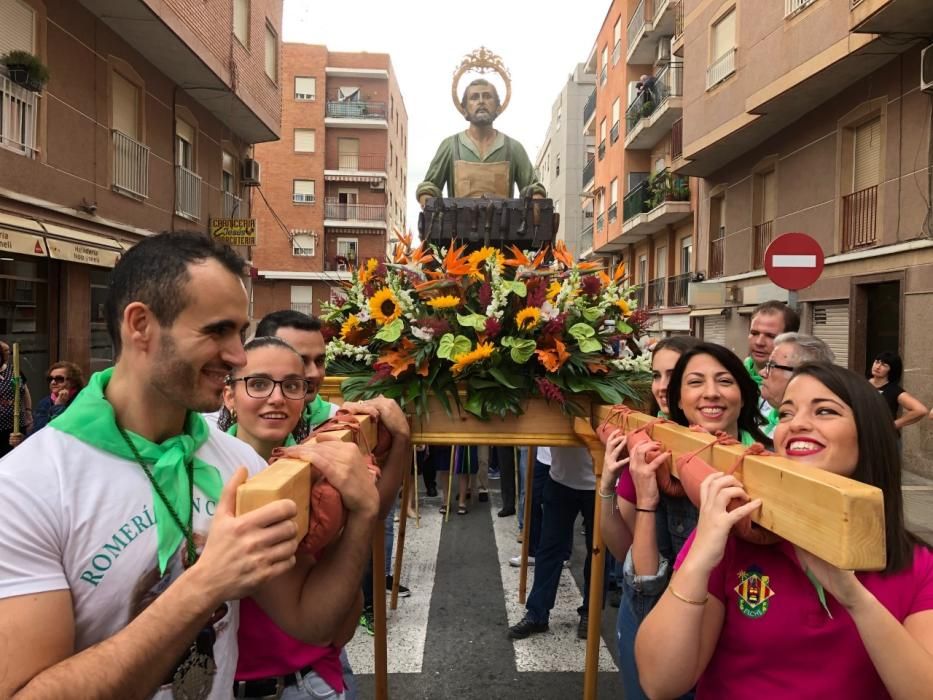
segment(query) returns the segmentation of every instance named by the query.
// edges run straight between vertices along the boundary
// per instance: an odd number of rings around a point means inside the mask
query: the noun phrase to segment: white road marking
[[[579,619],[577,609],[582,603],[582,594],[568,569],[563,569],[561,576],[555,606],[550,615],[549,632],[514,641],[516,667],[519,672],[583,672],[585,668],[586,642],[576,638],[576,630]],[[515,518],[497,518],[490,509],[500,564],[500,571],[509,625],[515,625],[525,615],[525,607],[518,602],[520,569],[509,566],[509,557],[520,555],[521,545],[516,542]],[[599,671],[618,671],[605,642],[600,640]],[[534,569],[529,567],[527,589],[529,595],[533,583]],[[575,523],[575,537],[578,528]]]
[[[772,255],[772,267],[779,268],[817,268],[817,255]]]

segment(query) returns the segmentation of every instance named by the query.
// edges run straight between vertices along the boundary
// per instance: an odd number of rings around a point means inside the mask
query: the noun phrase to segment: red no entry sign
[[[781,288],[794,291],[808,287],[818,280],[824,268],[824,253],[817,241],[807,234],[794,232],[781,235],[772,241],[765,252],[765,270],[769,279]]]

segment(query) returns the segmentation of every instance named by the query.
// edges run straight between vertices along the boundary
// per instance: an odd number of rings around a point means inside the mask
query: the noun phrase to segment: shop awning
[[[38,222],[32,219],[0,211],[0,257],[5,253],[10,253],[42,257],[47,257],[48,253],[45,242],[41,235],[45,233]]]
[[[712,309],[695,309],[690,312],[689,317],[701,317],[721,315],[723,308],[714,308]]]
[[[42,224],[47,233],[46,241],[50,257],[55,259],[103,267],[113,268],[125,250],[116,239],[44,221]]]
[[[325,181],[341,182],[364,183],[378,184],[384,182],[386,178],[384,174],[365,175],[363,174],[348,174],[344,172],[335,173],[325,172]]]

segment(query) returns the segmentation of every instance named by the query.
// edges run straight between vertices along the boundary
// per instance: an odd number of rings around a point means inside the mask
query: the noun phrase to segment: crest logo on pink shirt
[[[776,594],[770,585],[770,577],[764,574],[758,566],[753,566],[738,573],[739,583],[734,589],[738,596],[738,603],[740,611],[746,616],[752,618],[760,618],[768,611],[771,598]]]

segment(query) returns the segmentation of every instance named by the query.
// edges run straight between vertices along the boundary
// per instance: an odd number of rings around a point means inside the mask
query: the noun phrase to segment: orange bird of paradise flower
[[[539,360],[548,372],[558,372],[563,365],[570,357],[570,353],[566,351],[566,347],[564,343],[555,338],[553,341],[553,347],[546,346],[536,349],[536,354]]]

